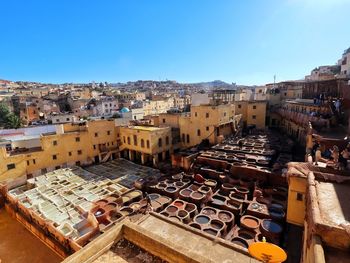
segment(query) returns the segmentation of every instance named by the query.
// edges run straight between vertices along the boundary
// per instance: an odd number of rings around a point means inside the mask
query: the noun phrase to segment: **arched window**
[[[150,141],[148,139],[146,143],[147,145],[148,150],[150,147]]]
[[[161,147],[162,147],[162,138],[159,138],[158,141],[158,146]]]
[[[182,134],[182,142],[186,143],[185,142],[185,134]]]
[[[169,138],[170,137],[166,136],[166,145],[169,145]]]
[[[141,139],[141,147],[144,148],[145,147],[144,143],[144,139]]]

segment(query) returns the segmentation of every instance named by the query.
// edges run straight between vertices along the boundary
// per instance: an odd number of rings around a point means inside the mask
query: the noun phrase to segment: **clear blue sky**
[[[264,84],[272,81],[275,73],[278,81],[302,78],[318,65],[334,64],[345,49],[350,46],[350,0],[170,0],[110,0],[41,0],[1,0],[0,5],[0,78],[14,80],[25,80],[57,83],[66,82],[87,82],[94,81],[122,82],[143,79],[163,80],[168,79],[184,82],[208,81],[217,79],[240,84]]]

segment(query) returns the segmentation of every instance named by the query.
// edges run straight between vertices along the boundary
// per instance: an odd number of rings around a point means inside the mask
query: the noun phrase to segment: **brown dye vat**
[[[154,200],[150,202],[152,203],[151,204],[153,211],[156,211],[157,212],[161,210],[163,206],[164,205],[155,200]]]
[[[128,207],[122,207],[119,211],[123,216],[127,216],[134,212],[134,210],[132,208]]]
[[[165,188],[165,191],[172,193],[176,192],[177,190],[177,188],[172,186],[169,186]]]
[[[178,217],[183,218],[190,216],[189,215],[189,213],[187,211],[183,210],[179,210],[177,213]]]
[[[223,229],[225,225],[224,223],[219,220],[215,219],[212,219],[210,222],[210,226],[215,229],[218,230],[218,231]]]
[[[246,216],[241,217],[240,221],[241,227],[245,227],[243,228],[254,230],[258,228],[260,223],[258,218],[248,215],[244,215]]]
[[[167,197],[163,196],[160,197],[156,200],[163,205],[166,205],[170,203],[171,201],[171,199]]]
[[[182,182],[180,180],[179,182],[175,182],[175,186],[180,187],[180,188],[184,186],[186,184]]]
[[[231,242],[236,245],[240,246],[246,249],[248,248],[248,242],[244,239],[239,237],[236,237],[232,238]]]
[[[182,208],[183,207],[185,203],[183,201],[177,200],[173,202],[173,205],[179,208]]]
[[[192,192],[192,190],[188,189],[184,189],[182,190],[181,190],[179,194],[182,198],[187,199],[189,198]]]
[[[249,189],[244,187],[235,187],[235,191],[239,193],[246,194],[250,193],[249,192]]]
[[[212,191],[210,187],[204,185],[200,187],[199,190],[201,192],[205,194],[206,194]]]
[[[171,205],[167,207],[166,210],[168,213],[175,213],[179,210],[177,206]]]
[[[167,187],[167,184],[163,183],[158,183],[156,187],[156,188],[161,189],[163,189]]]
[[[230,199],[234,199],[238,200],[243,201],[246,199],[246,195],[238,192],[231,192],[229,196]]]
[[[204,232],[214,236],[217,236],[218,235],[218,231],[215,229],[211,228],[207,228],[203,230]]]
[[[109,203],[102,208],[104,208],[106,212],[113,210],[117,207],[117,204],[115,203],[111,202]]]
[[[218,216],[218,218],[224,222],[224,223],[228,223],[232,222],[234,218],[233,214],[227,211],[219,211]]]
[[[204,182],[204,186],[205,185],[211,188],[215,188],[217,186],[217,182],[213,180],[207,180]]]
[[[235,186],[234,188],[234,185],[227,183],[223,183],[225,184],[222,184],[221,190],[226,194],[227,194],[234,190]]]
[[[215,216],[217,214],[217,210],[213,208],[207,207],[206,207],[202,209],[201,213],[210,217],[213,216]]]
[[[251,240],[251,241],[255,240],[255,238],[257,234],[255,231],[251,231],[243,229],[239,229],[241,230],[238,230],[238,236],[246,240]]]
[[[195,222],[202,225],[204,224],[208,224],[210,220],[211,219],[207,216],[203,215],[197,215],[194,219]]]
[[[117,220],[123,216],[122,214],[116,211],[111,211],[109,215],[110,220],[113,222],[117,221]]]

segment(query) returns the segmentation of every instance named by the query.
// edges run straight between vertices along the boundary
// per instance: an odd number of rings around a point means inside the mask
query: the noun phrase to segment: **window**
[[[299,201],[303,201],[303,194],[301,193],[297,193],[296,199]]]
[[[164,117],[163,119],[163,123],[167,122],[166,121]]]
[[[30,163],[29,160],[27,160],[27,164],[29,167]]]
[[[55,169],[56,170],[62,168],[60,166],[56,166]]]
[[[185,142],[185,134],[182,134],[182,142],[186,143]]]
[[[147,148],[150,148],[150,141],[148,139],[146,143],[147,144]]]
[[[77,152],[79,156],[80,155],[82,154],[82,150],[78,150]]]
[[[54,146],[57,146],[57,141],[55,140],[52,142]]]
[[[105,107],[108,107],[108,104],[105,104]]]
[[[206,113],[206,118],[209,118],[209,113]]]
[[[52,155],[52,159],[55,160],[57,160],[57,155]]]
[[[199,128],[197,131],[197,136],[201,136],[201,132]]]
[[[80,137],[76,137],[75,140],[76,142],[80,142]]]
[[[127,141],[130,146],[130,137],[127,137]]]
[[[169,145],[169,138],[170,137],[166,136],[166,145]]]
[[[107,142],[107,146],[109,146],[109,142]]]
[[[34,158],[33,160],[33,164],[36,164],[36,160]]]
[[[71,156],[72,156],[72,152],[68,152],[68,155]]]
[[[195,112],[195,117],[197,117],[197,112]]]
[[[188,133],[187,136],[187,143],[190,143],[190,137]]]
[[[239,104],[238,107],[240,110],[242,106]]]
[[[80,161],[77,161],[76,164],[78,166],[80,166],[81,165]]]
[[[256,109],[256,105],[253,105],[253,109]]]
[[[98,133],[95,133],[94,136],[97,137],[98,137]]]
[[[137,135],[133,135],[133,137],[134,145],[137,146]]]
[[[206,129],[206,131],[209,131],[209,126],[207,126]]]
[[[94,150],[96,150],[96,145],[93,145]]]
[[[144,139],[141,139],[141,146],[143,149],[145,145],[144,144]]]
[[[108,129],[107,134],[108,135],[112,134],[111,133]]]
[[[161,147],[162,147],[162,138],[159,138],[158,141],[158,146]]]
[[[70,118],[66,118],[66,121],[70,121]]]
[[[44,169],[41,169],[41,174],[43,174],[47,173],[47,169],[46,168],[42,168]]]
[[[256,119],[256,115],[252,115],[252,119]]]
[[[224,118],[226,116],[226,112],[224,112]]]
[[[123,142],[126,143],[126,139],[124,135],[123,138]]]
[[[60,122],[60,120],[58,119],[56,119],[56,122]]]

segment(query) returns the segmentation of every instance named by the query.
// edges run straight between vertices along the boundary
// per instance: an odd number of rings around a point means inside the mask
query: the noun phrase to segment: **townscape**
[[[350,47],[340,56],[337,65],[316,67],[304,80],[285,81],[258,86],[244,86],[217,81],[203,83],[185,84],[174,81],[141,81],[122,83],[75,83],[55,84],[5,80],[0,80],[0,223],[0,259],[7,263],[15,257],[22,263],[26,257],[32,262],[254,262],[247,248],[253,243],[265,240],[282,248],[288,256],[287,262],[350,262],[350,211],[348,201],[350,197],[350,114]],[[10,235],[8,229],[25,229],[25,235]],[[10,246],[22,241],[21,252]],[[30,244],[40,244],[40,249],[33,251]]]

